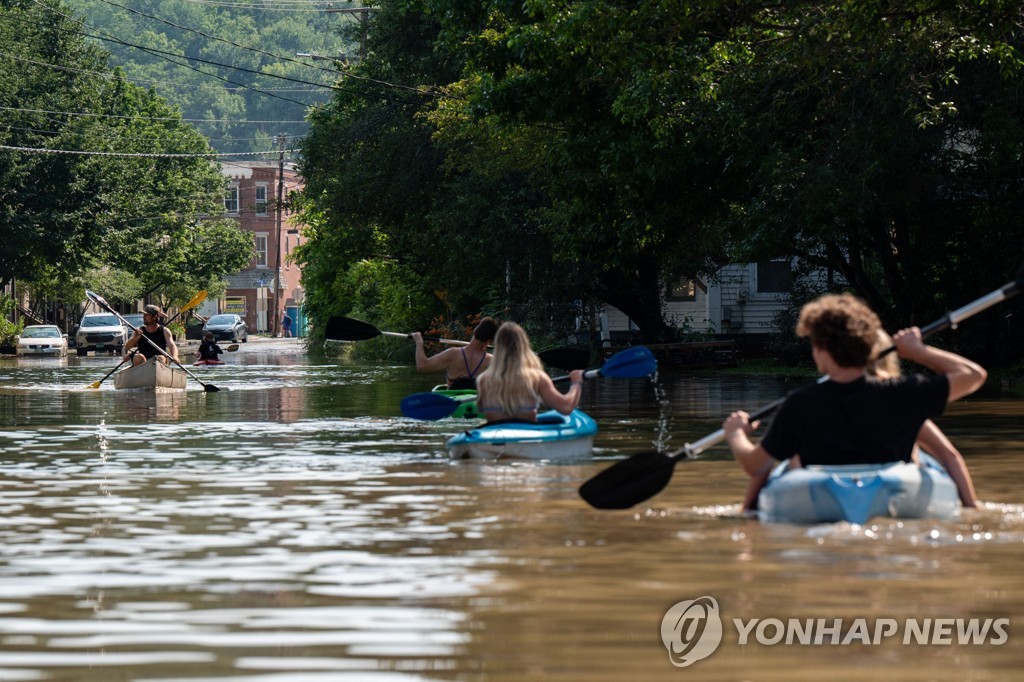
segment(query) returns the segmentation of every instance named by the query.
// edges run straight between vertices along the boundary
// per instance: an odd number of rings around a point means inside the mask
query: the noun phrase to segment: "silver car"
[[[76,335],[76,351],[78,356],[85,356],[90,350],[101,352],[121,353],[125,342],[129,337],[128,333],[117,316],[107,313],[87,313],[83,317]]]

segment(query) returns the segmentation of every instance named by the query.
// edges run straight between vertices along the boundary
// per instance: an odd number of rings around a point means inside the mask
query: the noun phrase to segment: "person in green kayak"
[[[142,311],[143,317],[143,323],[132,337],[123,345],[124,359],[127,360],[132,349],[138,349],[135,353],[131,354],[133,365],[141,365],[154,356],[160,361],[169,364],[168,357],[155,350],[154,345],[168,354],[176,361],[178,360],[178,350],[170,330],[162,324],[165,315],[157,305],[145,305]],[[150,343],[143,340],[143,336],[149,339]]]
[[[749,508],[756,502],[755,490],[775,461],[789,460],[790,467],[818,464],[870,464],[913,460],[915,441],[927,420],[941,415],[948,403],[976,392],[988,378],[985,369],[965,357],[924,344],[919,327],[903,329],[892,338],[899,356],[932,370],[933,375],[914,374],[882,379],[869,376],[869,367],[882,326],[876,314],[855,296],[847,294],[824,296],[803,306],[796,330],[798,336],[810,338],[816,368],[829,379],[793,392],[784,402],[763,439],[756,446],[748,437],[759,425],[744,412],[733,412],[722,425],[734,457],[752,479],[744,505]]]
[[[488,422],[505,421],[536,421],[538,410],[542,404],[567,416],[579,405],[585,370],[570,371],[570,388],[564,395],[556,388],[551,378],[544,370],[541,360],[532,349],[526,332],[521,326],[513,322],[505,322],[498,328],[494,341],[494,358],[487,370],[480,374],[477,381],[478,395],[477,404]]]
[[[475,327],[472,338],[467,346],[448,348],[428,358],[425,352],[422,334],[414,331],[410,336],[416,344],[416,369],[421,372],[433,372],[444,371],[448,389],[464,389],[471,390],[476,387],[476,378],[488,367],[493,356],[486,350],[494,339],[499,324],[493,317],[483,317]]]

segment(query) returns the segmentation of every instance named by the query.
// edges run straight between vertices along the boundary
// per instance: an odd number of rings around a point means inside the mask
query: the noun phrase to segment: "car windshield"
[[[101,327],[120,326],[121,324],[120,320],[115,315],[94,315],[83,318],[81,326],[84,327]]]
[[[21,336],[24,338],[60,338],[61,334],[58,328],[54,327],[28,327],[23,330]]]
[[[222,314],[220,315],[216,315],[212,317],[208,320],[207,325],[232,325],[235,321],[235,315],[228,315]]]
[[[140,312],[140,314],[128,314],[123,316],[126,321],[131,325],[135,327],[139,327],[144,323],[143,316]]]

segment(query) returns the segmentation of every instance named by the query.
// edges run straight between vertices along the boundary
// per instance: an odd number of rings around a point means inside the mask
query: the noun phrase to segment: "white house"
[[[666,288],[664,299],[664,318],[671,325],[692,332],[725,335],[766,335],[774,331],[772,324],[776,313],[786,306],[786,289],[794,263],[794,259],[778,259],[756,263],[733,264],[722,267],[709,281],[687,279]],[[638,329],[625,314],[612,306],[606,304],[601,317],[601,339],[622,340]]]

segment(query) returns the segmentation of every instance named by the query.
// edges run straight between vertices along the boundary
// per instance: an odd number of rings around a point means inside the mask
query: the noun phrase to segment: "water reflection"
[[[953,407],[941,424],[966,454],[985,505],[953,522],[885,522],[806,527],[760,525],[738,513],[744,477],[722,448],[678,466],[668,489],[645,505],[624,512],[597,512],[580,502],[575,488],[618,456],[649,447],[659,435],[675,447],[715,430],[726,412],[768,403],[792,387],[773,381],[661,373],[662,395],[642,380],[589,382],[583,405],[601,424],[596,460],[568,463],[448,461],[443,439],[466,422],[414,422],[398,415],[400,397],[431,387],[433,379],[403,367],[368,367],[243,351],[198,376],[229,391],[152,394],[85,388],[113,366],[109,358],[72,358],[55,365],[0,363],[0,680],[489,680],[646,680],[678,678],[657,633],[662,616],[677,601],[713,594],[728,618],[1011,616],[1022,612],[1018,558],[1024,538],[1024,506],[1013,476],[1024,439],[1020,401],[988,397]],[[741,647],[730,641],[692,672],[703,680],[823,678],[956,679],[963,668],[980,678],[1013,678],[1023,646],[1013,637],[1004,647]]]

